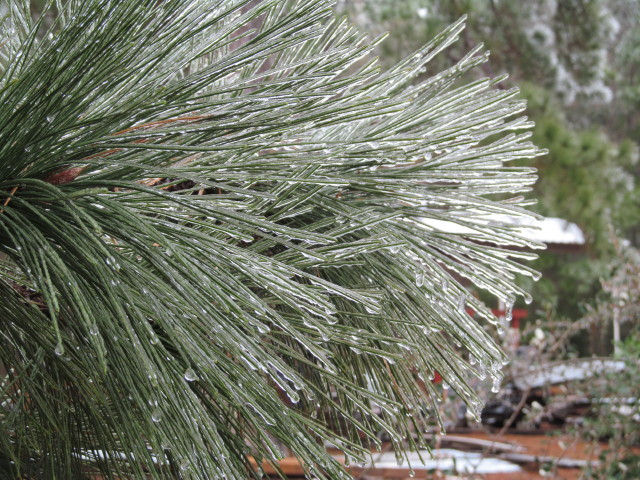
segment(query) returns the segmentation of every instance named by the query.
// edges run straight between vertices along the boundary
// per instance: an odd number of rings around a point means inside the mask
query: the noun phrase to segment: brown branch
[[[19,187],[18,186],[14,186],[9,195],[5,201],[3,205],[3,207],[7,207],[10,202],[13,196],[17,191]],[[4,212],[4,208],[2,209],[0,209],[0,213],[2,213]]]

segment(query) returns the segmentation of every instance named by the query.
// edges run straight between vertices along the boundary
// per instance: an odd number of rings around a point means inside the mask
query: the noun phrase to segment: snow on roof
[[[551,217],[536,219],[529,217],[520,217],[498,214],[494,214],[463,219],[467,221],[471,220],[480,227],[485,227],[493,224],[512,225],[519,227],[514,232],[530,241],[551,244],[585,245],[585,237],[581,229],[575,224],[560,218]],[[444,233],[476,235],[480,233],[468,224],[462,225],[453,221],[443,220],[424,217],[417,219],[423,224],[436,231]]]

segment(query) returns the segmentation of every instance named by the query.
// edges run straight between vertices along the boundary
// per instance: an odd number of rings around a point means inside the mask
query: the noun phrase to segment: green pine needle
[[[492,225],[486,216],[522,217],[530,201],[516,196],[531,189],[536,172],[506,163],[541,153],[527,141],[529,124],[515,117],[524,107],[513,90],[498,90],[490,78],[461,85],[460,77],[487,58],[478,48],[445,72],[429,72],[428,60],[458,38],[463,19],[390,71],[380,72],[370,53],[374,44],[345,20],[334,18],[330,0],[163,0],[74,0],[51,2],[34,21],[29,0],[0,2],[0,206],[1,410],[0,467],[15,477],[70,479],[100,473],[107,478],[261,478],[250,457],[275,463],[287,447],[316,478],[350,478],[341,465],[325,452],[325,441],[341,447],[349,457],[364,460],[385,435],[398,451],[423,445],[413,434],[425,429],[437,394],[429,379],[436,370],[477,414],[480,402],[465,380],[468,371],[497,376],[505,357],[484,327],[495,320],[487,306],[468,294],[462,279],[511,303],[523,293],[515,284],[516,274],[537,275],[519,263],[529,243],[508,220]],[[459,233],[434,227],[439,220],[462,229]]]

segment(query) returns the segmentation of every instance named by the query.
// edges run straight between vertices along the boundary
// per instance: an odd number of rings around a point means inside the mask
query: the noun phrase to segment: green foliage
[[[523,93],[528,102],[528,112],[537,120],[533,138],[540,145],[544,145],[548,153],[537,160],[536,164],[542,174],[535,187],[539,200],[538,213],[549,216],[561,216],[579,225],[586,233],[591,248],[598,253],[613,252],[609,239],[609,226],[612,222],[624,231],[637,222],[639,212],[636,199],[638,192],[632,172],[637,162],[638,154],[635,144],[629,141],[618,143],[611,142],[600,130],[578,130],[570,127],[551,101],[547,92],[530,84],[523,84]]]
[[[464,26],[459,21],[391,69],[382,72],[369,55],[373,47],[347,20],[335,19],[328,0],[141,1],[73,0],[51,4],[40,19],[32,20],[29,1],[0,3],[7,15],[0,24],[0,308],[2,320],[0,454],[20,476],[68,479],[98,471],[108,478],[260,478],[248,456],[275,462],[286,445],[317,478],[348,478],[341,465],[325,453],[323,442],[335,443],[353,458],[363,459],[384,433],[398,450],[422,444],[411,435],[427,425],[420,412],[433,406],[438,394],[428,379],[436,370],[477,413],[479,401],[464,379],[469,371],[482,378],[486,368],[498,382],[504,355],[483,327],[496,321],[487,307],[466,293],[461,278],[512,304],[523,291],[515,285],[516,275],[535,273],[518,262],[533,256],[520,251],[528,244],[509,223],[488,224],[488,214],[528,215],[523,197],[535,180],[534,169],[506,164],[540,154],[528,140],[528,122],[513,117],[525,108],[515,90],[495,90],[498,80],[482,79],[457,87],[458,78],[487,59],[477,48],[454,65],[412,86],[431,58],[457,39]],[[472,229],[462,234],[423,224],[424,217]],[[479,314],[476,322],[465,313],[466,304]]]
[[[619,236],[633,237],[640,215],[640,205],[637,200],[639,194],[633,173],[638,157],[637,145],[629,141],[618,143],[611,142],[601,131],[581,131],[570,127],[550,98],[549,93],[531,84],[524,83],[522,92],[528,103],[528,112],[536,121],[533,141],[546,147],[547,153],[536,160],[535,164],[542,175],[534,188],[539,201],[534,210],[543,215],[564,218],[579,225],[585,233],[587,244],[583,255],[572,255],[544,252],[535,263],[536,268],[543,273],[543,280],[531,288],[535,298],[552,307],[557,315],[576,319],[584,315],[584,304],[591,301],[600,288],[600,279],[607,276],[609,264],[615,256],[615,249],[611,243],[610,226],[615,224]]]
[[[596,403],[591,416],[580,429],[581,437],[608,442],[610,448],[600,456],[600,464],[596,469],[588,469],[583,476],[588,479],[612,478],[624,480],[636,479],[640,473],[640,458],[632,448],[640,443],[640,389],[637,381],[640,376],[640,336],[637,329],[621,343],[617,358],[623,360],[626,366],[624,371],[604,375],[594,380],[589,387],[591,393]]]

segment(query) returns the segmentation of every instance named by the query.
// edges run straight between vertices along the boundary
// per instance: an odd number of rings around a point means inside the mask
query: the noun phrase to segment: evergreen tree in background
[[[512,304],[523,292],[513,283],[517,274],[536,275],[518,261],[531,257],[509,218],[527,215],[525,193],[536,179],[532,169],[508,164],[540,153],[528,140],[530,123],[514,117],[525,108],[515,90],[493,89],[498,80],[483,78],[462,85],[458,78],[487,59],[477,48],[454,65],[413,85],[431,58],[457,39],[464,26],[460,20],[394,67],[382,72],[370,54],[374,45],[344,19],[335,19],[329,0],[163,0],[72,0],[49,3],[41,16],[32,17],[30,1],[0,2],[0,284],[2,336],[0,343],[0,476],[71,480],[99,472],[107,478],[260,478],[262,473],[249,459],[276,461],[284,444],[316,478],[349,478],[341,465],[326,454],[323,442],[335,443],[353,459],[364,460],[384,435],[398,450],[420,447],[426,416],[439,395],[429,380],[437,371],[477,414],[480,402],[463,380],[469,370],[498,382],[504,357],[487,330],[495,320],[488,308],[465,292],[464,280]]]

